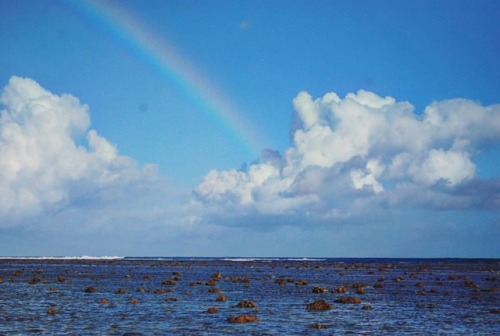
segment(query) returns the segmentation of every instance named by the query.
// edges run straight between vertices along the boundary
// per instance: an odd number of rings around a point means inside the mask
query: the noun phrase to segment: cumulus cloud
[[[9,226],[27,221],[35,216],[58,215],[64,217],[63,213],[81,210],[73,220],[88,216],[93,213],[104,223],[106,217],[117,215],[123,219],[123,207],[127,207],[132,213],[136,208],[133,203],[141,203],[140,199],[158,185],[166,186],[153,165],[140,166],[131,158],[119,155],[116,147],[90,127],[90,118],[87,106],[80,103],[78,99],[68,94],[56,95],[46,90],[33,80],[13,76],[3,91],[0,100],[3,107],[0,118],[0,208],[1,226]],[[116,211],[97,214],[98,210],[104,207],[113,208]],[[159,208],[161,199],[155,202]],[[130,194],[134,194],[135,200],[132,201]],[[145,211],[150,213],[151,207]]]
[[[292,145],[282,154],[264,155],[258,163],[253,164],[245,171],[234,170],[209,172],[194,192],[199,201],[214,208],[235,210],[239,213],[278,214],[303,214],[320,218],[345,218],[356,212],[366,213],[376,207],[408,206],[441,208],[459,208],[477,206],[479,196],[473,197],[465,190],[476,189],[475,185],[488,185],[488,205],[498,208],[500,192],[497,181],[486,182],[477,179],[474,157],[483,146],[497,142],[500,138],[500,105],[485,106],[469,100],[455,99],[431,103],[421,114],[417,114],[414,107],[408,102],[399,102],[391,97],[381,97],[374,93],[361,90],[356,93],[349,93],[343,99],[333,92],[316,99],[306,92],[300,92],[293,101],[297,120],[292,131]]]

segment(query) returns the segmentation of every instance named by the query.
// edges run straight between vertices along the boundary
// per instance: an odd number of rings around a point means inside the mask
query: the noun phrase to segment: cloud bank
[[[116,147],[90,127],[90,118],[87,106],[80,103],[78,99],[68,94],[56,95],[46,90],[33,80],[13,76],[3,91],[0,100],[4,107],[1,111],[0,124],[0,219],[0,226],[7,227],[24,223],[39,222],[43,216],[65,218],[69,212],[75,216],[69,222],[85,222],[106,224],[111,217],[123,219],[132,216],[150,217],[153,209],[163,203],[169,189],[154,165],[139,166],[132,158],[119,155]],[[139,211],[139,206],[144,206],[145,199],[150,200],[147,209]],[[162,196],[153,202],[151,194]],[[159,192],[160,184],[165,190]]]
[[[397,102],[393,97],[381,97],[371,92],[361,90],[347,95],[342,99],[335,93],[328,93],[314,100],[307,92],[300,92],[293,101],[297,121],[292,131],[292,145],[282,154],[265,150],[259,163],[252,164],[246,171],[233,170],[209,172],[194,192],[198,200],[211,207],[224,218],[229,214],[300,215],[319,220],[337,220],[368,215],[376,209],[398,208],[467,209],[498,209],[500,205],[500,184],[498,180],[483,181],[477,178],[474,157],[488,146],[500,139],[500,105],[484,106],[470,100],[455,99],[432,103],[419,115],[409,102]]]
[[[117,148],[92,128],[88,107],[70,94],[52,94],[30,78],[12,77],[1,93],[0,145],[0,255],[99,255],[260,256],[498,256],[496,240],[499,231],[500,179],[480,179],[475,157],[500,139],[500,105],[485,106],[469,100],[456,99],[432,103],[419,115],[410,103],[364,91],[341,98],[333,92],[316,99],[304,91],[294,99],[295,121],[291,130],[291,146],[283,153],[265,149],[260,159],[243,170],[209,171],[195,190],[182,190],[173,187],[154,165],[141,165],[132,158],[118,154]]]

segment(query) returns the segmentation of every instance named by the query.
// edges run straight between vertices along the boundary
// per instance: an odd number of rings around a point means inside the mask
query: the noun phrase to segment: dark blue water
[[[119,259],[0,259],[0,331],[0,335],[50,335],[54,334],[91,335],[163,335],[168,334],[191,335],[282,335],[403,334],[500,335],[500,259],[297,259],[275,258],[246,259],[182,258],[123,258]],[[332,309],[323,311],[309,311],[305,305],[320,299],[332,305]],[[238,324],[228,323],[227,318],[240,315],[250,315],[259,318],[257,322]],[[240,308],[236,305],[245,299],[255,302],[256,308]],[[359,299],[360,303],[346,304],[335,302],[344,297]],[[317,294],[312,291],[318,285],[329,292]],[[340,286],[345,286],[345,293],[333,293]],[[228,301],[216,301],[219,295],[225,295]],[[206,313],[212,306],[219,311],[213,314]],[[85,293],[87,287],[94,287],[95,293]],[[321,324],[326,329],[316,329],[311,326]],[[370,305],[371,311],[362,308]],[[308,285],[298,285],[305,280]]]

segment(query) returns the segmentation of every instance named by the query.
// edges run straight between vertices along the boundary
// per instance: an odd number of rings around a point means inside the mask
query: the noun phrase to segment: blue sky
[[[0,15],[0,80],[2,87],[0,130],[0,255],[218,255],[369,256],[418,257],[424,256],[500,257],[500,247],[494,238],[500,234],[500,143],[500,37],[498,1],[222,1],[212,2],[190,1],[2,1]]]

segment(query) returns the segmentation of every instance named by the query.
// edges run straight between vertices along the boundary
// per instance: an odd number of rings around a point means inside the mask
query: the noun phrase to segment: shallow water
[[[252,259],[231,260],[217,259],[141,259],[127,258],[112,260],[47,259],[0,259],[0,276],[4,281],[0,286],[0,335],[36,334],[119,335],[158,335],[169,334],[192,335],[227,335],[240,334],[257,335],[434,334],[492,335],[500,334],[500,260],[472,260],[324,259],[320,260]],[[307,311],[306,304],[322,299],[334,306],[330,311]],[[260,321],[246,324],[230,324],[226,319],[243,314],[257,316]],[[342,304],[334,301],[347,296],[362,299],[360,304]],[[252,300],[257,308],[239,308],[235,306],[242,300]],[[315,294],[311,291],[316,285],[329,289],[328,293]],[[220,273],[220,280],[213,286],[206,284],[215,273]],[[346,286],[346,293],[336,294],[331,292],[340,286]],[[327,329],[312,329],[311,324],[323,324]],[[227,302],[215,301],[219,295],[227,295]],[[209,307],[219,308],[216,314],[206,313]],[[86,293],[85,289],[90,286],[96,288],[96,293]],[[209,293],[211,287],[219,288],[223,293]],[[176,284],[168,285],[161,283],[176,278]],[[308,284],[303,286],[297,285],[299,280],[306,280]],[[356,284],[364,289],[364,293],[357,293]],[[277,284],[275,280],[285,278],[284,285]],[[47,313],[52,306],[56,314]],[[368,304],[373,310],[361,309]],[[118,289],[123,289],[125,294],[117,294]],[[101,303],[101,299],[107,299],[110,303]]]

